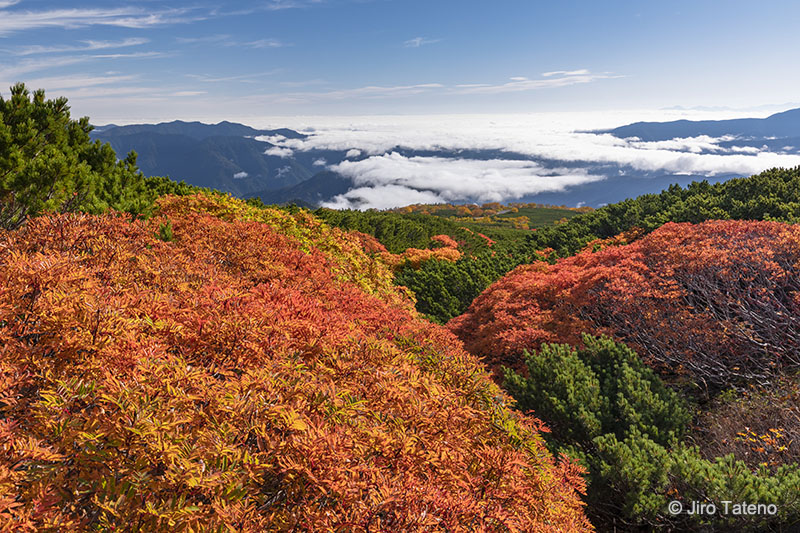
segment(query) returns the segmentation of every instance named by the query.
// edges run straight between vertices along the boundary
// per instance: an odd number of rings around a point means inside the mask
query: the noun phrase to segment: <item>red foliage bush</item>
[[[605,333],[627,343],[655,365],[672,372],[686,373],[699,381],[721,386],[741,378],[766,383],[780,370],[800,367],[800,227],[772,222],[714,221],[696,225],[671,223],[628,245],[601,247],[594,243],[581,253],[551,265],[541,262],[518,268],[487,289],[464,314],[447,324],[473,354],[487,356],[491,365],[515,365],[524,349],[533,350],[545,342],[579,343],[580,332]]]
[[[0,233],[0,531],[138,530],[143,531],[576,531],[588,529],[579,496],[583,484],[575,464],[553,460],[541,443],[539,421],[508,410],[509,399],[489,379],[482,366],[444,329],[418,319],[406,298],[384,286],[387,270],[364,255],[356,240],[303,215],[293,218],[274,210],[257,212],[231,199],[202,196],[163,200],[161,216],[144,222],[114,215],[41,217],[14,233]],[[164,225],[172,227],[169,243],[158,238]]]

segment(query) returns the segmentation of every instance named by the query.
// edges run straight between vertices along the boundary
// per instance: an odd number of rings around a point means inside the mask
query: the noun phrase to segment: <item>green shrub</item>
[[[85,212],[98,214],[111,210],[122,211],[137,215],[149,215],[156,197],[165,194],[184,195],[199,192],[198,188],[159,177],[145,178],[136,166],[136,153],[132,152],[120,160],[109,144],[91,140],[90,135],[92,128],[87,117],[72,120],[66,98],[46,99],[44,90],[29,91],[23,83],[11,87],[10,98],[4,99],[0,94],[0,229],[15,229],[23,225],[27,219],[45,213]]]
[[[690,414],[684,402],[647,367],[632,350],[607,338],[598,338],[584,335],[585,348],[577,350],[567,345],[545,345],[538,354],[525,354],[525,362],[530,378],[525,378],[511,371],[506,371],[506,387],[517,400],[521,409],[534,409],[538,415],[551,423],[561,438],[576,442],[590,443],[594,438],[611,433],[622,439],[632,428],[637,428],[660,445],[667,445],[681,436],[690,420]]]
[[[726,527],[742,530],[762,531],[785,526],[800,518],[800,468],[796,465],[783,466],[773,473],[764,467],[754,471],[730,455],[710,461],[703,458],[697,448],[684,442],[691,419],[690,407],[640,360],[638,355],[620,342],[584,335],[584,348],[576,349],[566,345],[544,345],[538,353],[525,355],[526,376],[505,369],[505,386],[523,410],[533,410],[553,431],[545,436],[552,451],[576,457],[588,470],[587,512],[598,529],[619,531],[661,527],[684,530]],[[723,513],[725,502],[776,505],[777,515],[736,516]],[[713,515],[669,514],[668,505],[673,499],[681,502],[689,510],[692,501],[715,504],[718,512]]]

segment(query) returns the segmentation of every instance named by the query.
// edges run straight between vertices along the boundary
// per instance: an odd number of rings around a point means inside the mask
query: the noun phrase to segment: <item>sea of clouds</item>
[[[319,159],[316,164],[352,179],[355,188],[329,202],[330,208],[387,208],[416,203],[511,201],[542,192],[560,192],[588,183],[609,179],[626,171],[705,176],[754,174],[773,167],[791,167],[800,165],[800,149],[788,146],[779,151],[771,151],[765,146],[730,146],[731,137],[714,138],[706,136],[647,142],[635,138],[623,139],[592,131],[611,128],[637,121],[662,121],[686,118],[696,120],[764,116],[753,113],[662,111],[651,112],[630,111],[623,113],[547,113],[516,115],[480,115],[274,118],[261,120],[257,126],[267,128],[290,127],[308,135],[303,139],[290,139],[279,135],[258,138],[274,145],[266,153],[288,158],[299,152],[315,150],[333,150],[348,154],[345,161],[330,165]],[[426,152],[421,155],[407,152]]]

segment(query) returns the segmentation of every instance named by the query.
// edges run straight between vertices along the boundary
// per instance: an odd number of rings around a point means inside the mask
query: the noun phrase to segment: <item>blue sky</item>
[[[800,16],[799,1],[648,1],[396,0],[269,0],[246,2],[58,2],[43,0],[0,0],[0,93],[7,95],[9,85],[19,80],[69,98],[75,115],[89,115],[95,123],[190,119],[217,120],[247,116],[484,113],[640,109],[705,106],[738,108],[777,107],[799,101],[800,73],[796,37]]]

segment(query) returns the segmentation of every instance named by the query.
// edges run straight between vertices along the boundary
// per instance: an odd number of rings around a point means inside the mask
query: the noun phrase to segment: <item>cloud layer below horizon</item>
[[[414,203],[511,201],[538,193],[563,191],[572,187],[609,178],[597,168],[612,166],[644,173],[656,172],[677,175],[714,176],[732,174],[746,176],[777,166],[791,167],[800,165],[800,149],[788,146],[782,151],[771,151],[766,147],[721,145],[734,140],[730,137],[714,138],[703,136],[655,142],[617,138],[611,135],[576,131],[579,121],[550,116],[419,117],[366,118],[360,123],[353,122],[305,129],[306,139],[287,139],[280,136],[260,138],[277,146],[268,153],[289,158],[293,153],[319,149],[348,152],[348,160],[327,168],[353,180],[355,188],[327,204],[337,208],[387,208]],[[596,122],[586,121],[585,130],[599,127]],[[427,152],[422,154],[403,154],[402,151]]]

